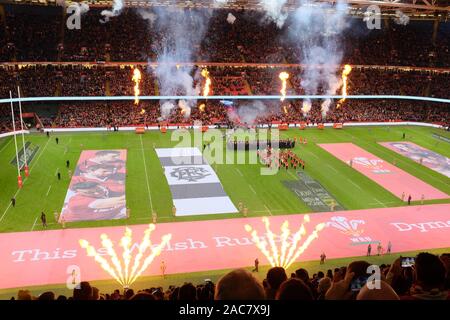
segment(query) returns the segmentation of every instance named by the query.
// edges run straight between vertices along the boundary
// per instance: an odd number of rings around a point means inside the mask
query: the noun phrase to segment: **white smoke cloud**
[[[138,12],[143,19],[149,21],[151,26],[154,24],[157,18],[157,17],[153,12],[145,10],[139,10]]]
[[[90,8],[88,3],[84,2],[79,2],[81,3],[76,2],[72,2],[71,4],[70,2],[70,7],[78,7],[78,9],[76,12],[82,15],[88,12]],[[64,0],[60,2],[57,2],[58,5],[65,6],[66,4]]]
[[[332,102],[331,99],[327,99],[323,100],[323,101],[321,105],[321,109],[322,117],[325,118],[329,110],[330,106]]]
[[[266,16],[268,19],[273,21],[279,27],[277,28],[282,28],[288,16],[288,14],[283,8],[287,0],[260,0],[259,2],[260,4],[266,12]]]
[[[175,8],[155,8],[153,12],[156,18],[150,16],[148,11],[144,14],[151,22],[153,30],[157,33],[163,36],[161,40],[153,42],[153,50],[156,52],[158,65],[154,72],[159,84],[159,90],[161,95],[169,96],[188,95],[200,95],[200,82],[195,85],[194,79],[201,78],[198,72],[194,73],[194,66],[180,66],[179,63],[190,62],[194,61],[194,50],[199,47],[206,32],[211,15],[207,11],[190,10],[186,10]],[[196,100],[188,100],[183,103],[190,109],[197,105]],[[161,113],[163,113],[162,107],[165,102],[161,101]]]
[[[80,10],[80,14],[83,14],[89,11],[89,8],[90,10],[89,4],[85,3],[86,2],[82,2],[80,3],[79,4]]]
[[[308,100],[304,100],[302,106],[302,111],[305,116],[307,116],[310,111],[312,107],[311,101],[307,99]]]
[[[227,20],[228,23],[230,24],[234,24],[235,20],[236,22],[236,18],[232,13],[228,13]]]
[[[114,0],[113,2],[113,6],[112,10],[103,10],[101,13],[101,14],[104,18],[99,20],[102,23],[106,23],[113,17],[119,16],[124,6],[124,4],[123,0]]]
[[[176,105],[172,102],[174,101],[164,101],[166,102],[162,103],[160,110],[161,110],[161,116],[158,120],[160,121],[168,119],[169,115],[170,117],[171,112],[175,106]]]
[[[242,123],[246,123],[246,124],[250,125],[254,124],[256,119],[259,117],[263,117],[268,111],[268,110],[267,106],[260,101],[253,101],[255,102],[249,104],[245,104],[241,106],[237,109],[237,115]],[[237,120],[232,118],[231,120],[233,121]]]
[[[409,16],[408,16],[401,11],[402,10],[397,9],[395,12],[395,16],[394,21],[395,23],[401,25],[405,25],[409,24],[410,19]]]
[[[335,93],[337,89],[341,86],[341,78],[337,75],[343,55],[341,44],[341,34],[348,27],[347,14],[348,7],[345,0],[338,0],[336,5],[325,3],[318,3],[311,0],[302,0],[300,6],[295,12],[292,26],[290,28],[291,34],[295,43],[299,44],[300,62],[306,66],[302,69],[301,80],[301,84],[307,95],[315,95],[323,92],[330,95]],[[305,101],[302,109],[306,115],[310,111],[312,103]],[[322,111],[329,109],[331,102],[324,102]]]
[[[191,114],[191,108],[185,100],[179,100],[178,105],[181,110],[182,110],[184,117],[185,118],[189,118]]]

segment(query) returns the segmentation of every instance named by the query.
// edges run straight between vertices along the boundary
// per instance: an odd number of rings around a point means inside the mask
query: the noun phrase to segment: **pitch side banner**
[[[325,223],[326,227],[322,230],[297,261],[318,260],[323,251],[329,259],[365,256],[369,242],[374,249],[379,242],[386,250],[389,240],[392,245],[392,253],[450,247],[450,204],[430,205],[319,213],[310,214],[310,222],[305,224],[306,233],[301,242],[302,244],[318,223]],[[79,239],[85,239],[94,246],[102,257],[110,261],[106,248],[102,247],[100,235],[107,234],[114,244],[116,252],[121,255],[122,249],[119,244],[125,230],[125,226],[88,228],[9,233],[0,233],[0,288],[24,288],[35,285],[64,284],[72,279],[72,270],[77,267],[81,281],[112,279],[79,244]],[[250,234],[244,229],[246,224],[251,225],[261,237],[267,240],[265,227],[260,217],[165,223],[157,224],[156,229],[151,236],[152,245],[159,244],[163,235],[171,233],[172,239],[142,276],[161,275],[160,264],[164,259],[167,274],[186,273],[210,270],[221,270],[252,266],[254,259],[258,257],[261,265],[267,265],[268,261],[255,245]],[[276,234],[275,240],[279,247],[280,227],[286,219],[292,232],[297,232],[303,221],[303,214],[268,217],[272,231]],[[133,257],[137,253],[147,225],[130,225],[133,237],[131,249]],[[321,271],[329,269],[326,264]]]
[[[126,173],[126,166],[127,150],[85,150],[81,154],[69,186],[60,217],[60,222],[62,218],[67,222],[73,221],[104,220],[121,219],[126,217],[125,181]]]
[[[162,148],[155,150],[164,169],[164,173],[170,188],[177,216],[229,213],[234,213],[238,211],[224,190],[218,177],[214,170],[208,163],[198,148],[191,148]]]

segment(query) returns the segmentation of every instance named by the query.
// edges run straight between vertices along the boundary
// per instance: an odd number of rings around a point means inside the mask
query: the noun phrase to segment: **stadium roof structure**
[[[412,18],[435,17],[442,17],[448,19],[450,16],[450,0],[346,0],[351,6],[351,13],[355,15],[363,15],[367,7],[374,5],[379,7],[383,15],[394,14],[396,10],[400,10],[405,14]],[[143,8],[160,7],[199,8],[205,8],[212,9],[221,8],[233,10],[264,10],[261,0],[125,0],[125,7],[139,7]],[[4,0],[5,3],[45,5],[61,5],[65,3],[78,2],[86,2],[92,7],[112,7],[113,0],[78,0],[74,1],[58,0]],[[296,9],[302,0],[286,0],[284,10],[291,11]],[[315,0],[315,2],[324,2],[335,3],[337,0]]]

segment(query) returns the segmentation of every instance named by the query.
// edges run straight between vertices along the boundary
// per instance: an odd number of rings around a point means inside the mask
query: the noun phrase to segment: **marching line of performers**
[[[260,148],[260,142],[259,140],[251,141],[238,141],[234,140],[234,141],[229,140],[227,144],[228,148],[232,148],[235,150],[243,150],[241,149],[248,150],[255,150],[253,149],[259,150]],[[296,142],[296,138],[292,139],[278,140],[278,147],[281,149],[290,149],[295,147]],[[268,140],[264,142],[266,143],[261,143],[261,146],[268,147],[272,147],[272,140]]]
[[[258,151],[257,153],[261,160],[263,164],[272,169],[274,165],[278,168],[285,168],[287,171],[290,167],[295,170],[299,168],[305,169],[305,161],[296,154],[290,150],[284,151],[279,151],[278,154],[273,152],[272,148],[268,147],[262,152]]]

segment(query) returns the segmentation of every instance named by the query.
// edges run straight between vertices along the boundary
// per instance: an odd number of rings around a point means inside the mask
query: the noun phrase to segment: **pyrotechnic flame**
[[[280,100],[283,101],[285,100],[287,84],[287,79],[289,79],[289,74],[286,72],[281,72],[279,75],[279,77],[282,82],[282,86],[280,92],[282,96]]]
[[[204,112],[205,110],[206,105],[203,103],[199,105],[199,110],[200,112]]]
[[[342,103],[346,100],[347,92],[347,86],[348,76],[352,70],[351,66],[349,65],[345,65],[342,74],[342,90],[341,95],[344,97],[340,99],[337,105],[337,108],[341,107]]]
[[[206,97],[208,96],[210,92],[211,80],[209,77],[209,73],[207,69],[206,68],[201,71],[201,75],[205,78],[205,84],[203,90],[203,96]]]
[[[280,249],[276,246],[274,233],[271,231],[269,219],[265,216],[262,220],[265,226],[267,242],[264,237],[260,238],[255,230],[249,225],[245,225],[245,230],[251,234],[253,242],[255,243],[258,248],[268,260],[272,267],[280,266],[286,269],[290,267],[306,249],[311,244],[313,240],[318,238],[318,234],[325,226],[324,222],[316,225],[313,231],[306,239],[300,247],[299,243],[301,239],[306,233],[305,224],[310,222],[309,216],[305,214],[304,220],[298,231],[296,231],[292,236],[290,230],[288,221],[284,222],[281,227],[281,235],[277,237],[281,240],[281,245]],[[268,250],[267,246],[268,242],[270,246],[270,250]]]
[[[285,114],[288,114],[287,106],[283,106],[283,110]]]
[[[134,102],[136,105],[139,104],[139,100],[140,90],[139,86],[141,79],[141,73],[139,69],[134,67],[132,81],[135,83],[134,88],[134,94],[135,98]]]
[[[124,235],[121,239],[119,244],[123,251],[122,256],[123,260],[119,261],[119,257],[114,249],[114,244],[105,233],[101,235],[101,242],[111,260],[112,265],[98,253],[96,249],[85,240],[81,239],[79,243],[82,248],[86,249],[88,257],[94,257],[95,261],[119,283],[124,287],[130,287],[136,280],[148,267],[158,255],[160,255],[162,250],[170,240],[172,236],[171,234],[164,235],[160,244],[155,246],[151,243],[150,238],[151,232],[156,229],[154,224],[150,224],[148,228],[144,232],[144,236],[141,242],[138,246],[138,251],[133,260],[132,248],[132,229],[126,228]],[[145,257],[143,264],[140,261]],[[130,262],[133,262],[132,267]]]

